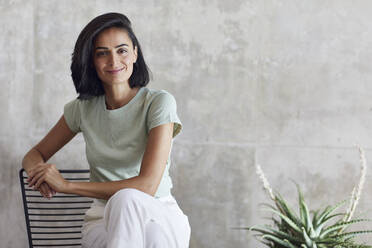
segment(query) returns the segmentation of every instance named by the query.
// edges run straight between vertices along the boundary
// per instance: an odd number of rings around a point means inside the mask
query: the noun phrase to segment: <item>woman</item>
[[[62,117],[46,136],[25,155],[22,164],[29,177],[29,185],[46,197],[52,197],[57,192],[75,194],[95,198],[91,208],[87,211],[83,228],[82,247],[106,247],[110,248],[127,247],[189,247],[190,228],[188,220],[171,194],[172,182],[168,173],[172,140],[181,130],[181,123],[177,115],[175,98],[166,91],[145,88],[149,81],[149,73],[138,41],[132,30],[130,20],[120,13],[107,13],[95,18],[83,29],[78,38],[73,52],[71,68],[74,85],[79,96],[65,105]],[[47,163],[48,159],[75,136],[78,132],[82,132],[86,143],[87,158],[90,166],[90,182],[69,182],[62,177],[55,165]]]

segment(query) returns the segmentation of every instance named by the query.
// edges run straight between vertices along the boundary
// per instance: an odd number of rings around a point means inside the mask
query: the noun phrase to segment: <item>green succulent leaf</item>
[[[307,247],[311,247],[313,246],[313,242],[306,232],[305,228],[303,227],[302,226],[303,236],[306,243]]]
[[[272,241],[283,246],[287,248],[297,248],[296,246],[292,244],[287,240],[283,240],[271,235],[263,235],[262,238]]]
[[[278,206],[278,210],[282,213],[288,216],[292,221],[293,222],[297,225],[301,225],[302,221],[301,220],[293,210],[293,209],[290,208],[286,202],[281,196],[282,195],[278,194],[276,196],[276,205]]]
[[[363,234],[372,233],[372,230],[363,230],[361,231],[356,231],[344,233],[333,236],[334,238],[349,237],[354,237],[358,235]]]
[[[274,229],[270,227],[266,226],[267,227],[254,227],[253,226],[252,231],[256,231],[261,233],[264,234],[270,234],[277,237],[278,238],[282,239],[286,239],[292,242],[297,243],[302,242],[302,240],[301,239],[289,234],[285,232]]]
[[[297,232],[301,234],[302,232],[302,230],[289,218],[278,211],[274,210],[269,210],[272,212],[276,214],[292,228]]]
[[[310,237],[314,237],[315,233],[310,216],[310,214],[307,206],[304,201],[301,201],[301,203],[300,208],[304,209],[302,211],[304,215],[305,223],[305,227],[306,231],[310,234]]]
[[[339,231],[342,227],[346,227],[352,224],[361,222],[372,221],[369,219],[355,219],[350,221],[344,222],[340,222],[328,227],[321,233],[320,238],[326,237],[329,234],[335,231]]]
[[[320,215],[318,219],[316,225],[318,226],[320,223],[325,222],[323,221],[328,218],[331,213],[349,201],[347,200],[343,200],[332,207],[332,206],[327,206],[323,212]]]

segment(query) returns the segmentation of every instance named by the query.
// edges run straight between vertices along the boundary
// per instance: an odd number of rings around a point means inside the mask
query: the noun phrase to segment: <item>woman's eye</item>
[[[124,49],[121,49],[117,51],[121,54],[124,54],[128,52]]]
[[[98,52],[97,51],[96,56],[101,56],[105,55],[105,52]]]

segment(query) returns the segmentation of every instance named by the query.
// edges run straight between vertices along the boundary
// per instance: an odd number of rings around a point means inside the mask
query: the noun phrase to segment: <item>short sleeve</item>
[[[81,131],[80,126],[81,120],[79,104],[80,104],[80,100],[79,99],[75,99],[65,104],[64,109],[64,117],[68,126],[72,132],[77,133]]]
[[[147,122],[148,132],[153,128],[160,125],[168,123],[174,123],[173,132],[173,137],[180,133],[182,128],[182,124],[177,114],[177,106],[175,98],[169,93],[163,90],[161,93],[155,96],[150,105],[147,118]]]

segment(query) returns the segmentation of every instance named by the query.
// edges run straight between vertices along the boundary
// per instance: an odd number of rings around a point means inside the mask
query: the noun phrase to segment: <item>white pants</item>
[[[105,206],[97,204],[90,209],[87,213],[91,210],[98,216],[100,211],[104,213],[102,218],[85,222],[82,231],[82,248],[168,248],[185,248],[189,247],[190,229],[188,218],[179,207],[172,195],[160,198],[155,198],[141,191],[135,189],[127,188],[116,192],[109,200]]]

